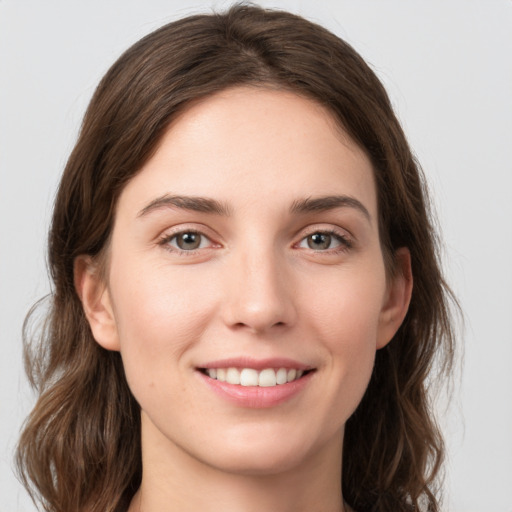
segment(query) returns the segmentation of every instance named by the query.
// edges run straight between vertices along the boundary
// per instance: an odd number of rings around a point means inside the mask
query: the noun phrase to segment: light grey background
[[[261,1],[260,4],[292,10],[324,25],[353,44],[383,80],[429,180],[443,230],[447,273],[466,314],[466,330],[460,341],[465,347],[465,371],[443,422],[449,448],[447,512],[511,512],[512,464],[512,4],[510,0],[354,0],[278,1]],[[24,316],[31,304],[48,291],[45,263],[45,239],[55,188],[73,143],[86,105],[100,77],[120,53],[140,37],[168,21],[193,13],[226,6],[229,2],[168,0],[0,0],[0,363],[0,512],[29,511],[35,510],[11,471],[12,454],[20,426],[33,401],[22,371],[20,332]]]

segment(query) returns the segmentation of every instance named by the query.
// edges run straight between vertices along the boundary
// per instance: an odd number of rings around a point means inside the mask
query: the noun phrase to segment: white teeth
[[[240,384],[240,372],[235,368],[228,368],[226,374],[226,382],[237,385]]]
[[[251,368],[244,368],[240,370],[234,367],[228,368],[210,368],[206,369],[206,373],[210,378],[236,385],[249,386],[271,387],[288,383],[298,379],[304,374],[303,370],[280,368],[276,370],[271,368],[265,369],[259,372]]]
[[[265,369],[260,372],[259,376],[258,383],[260,387],[267,387],[276,386],[277,382],[276,376],[276,372],[272,369]]]
[[[258,384],[258,371],[253,369],[245,368],[241,371],[240,378],[240,384],[243,386],[257,386]]]
[[[276,381],[278,385],[285,384],[287,381],[287,371],[285,368],[281,368],[277,371],[276,376]]]

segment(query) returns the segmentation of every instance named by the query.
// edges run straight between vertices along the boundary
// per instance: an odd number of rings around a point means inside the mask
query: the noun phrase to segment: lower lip
[[[288,383],[269,387],[249,386],[235,385],[213,379],[198,371],[197,373],[210,388],[221,397],[238,406],[249,408],[268,408],[277,406],[286,402],[299,394],[310,381],[314,372],[310,372],[304,375],[299,379]]]

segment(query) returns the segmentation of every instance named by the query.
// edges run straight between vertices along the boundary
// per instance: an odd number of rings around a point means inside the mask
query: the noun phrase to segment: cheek
[[[365,272],[340,272],[334,280],[324,282],[324,289],[321,294],[319,288],[303,310],[308,312],[307,316],[309,327],[318,337],[321,342],[317,348],[328,354],[330,378],[336,384],[332,389],[334,403],[341,404],[340,410],[353,412],[364,394],[373,370],[378,334],[380,315],[386,289],[385,273],[381,265],[368,266]],[[308,290],[315,290],[310,285]]]
[[[183,363],[183,354],[200,339],[203,331],[211,316],[212,304],[211,295],[198,279],[185,270],[180,269],[171,273],[168,269],[156,266],[140,266],[136,273],[128,274],[126,262],[117,266],[111,276],[113,304],[123,360],[129,381],[140,381],[155,378],[160,372],[170,374],[169,369]],[[127,275],[133,276],[127,279]]]
[[[329,339],[343,341],[343,345],[352,345],[356,347],[365,342],[375,342],[382,308],[386,291],[386,280],[383,265],[379,260],[372,265],[366,265],[360,270],[356,271],[352,268],[345,268],[327,278],[309,283],[305,283],[304,290],[310,292],[302,295],[310,298],[303,307],[310,310],[310,317],[318,320],[318,326],[324,330]],[[320,281],[323,286],[318,286]],[[333,348],[339,345],[335,344]]]

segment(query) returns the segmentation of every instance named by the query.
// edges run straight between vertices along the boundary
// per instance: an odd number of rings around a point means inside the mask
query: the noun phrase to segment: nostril
[[[238,322],[231,326],[236,330],[244,329],[248,328],[252,330],[259,331],[267,330],[265,328],[265,327],[258,326],[254,327],[250,323]],[[280,321],[269,325],[272,328],[282,328],[286,327],[287,323],[282,321]]]

